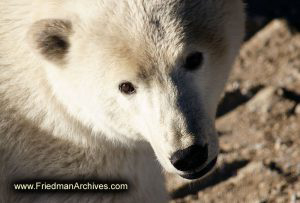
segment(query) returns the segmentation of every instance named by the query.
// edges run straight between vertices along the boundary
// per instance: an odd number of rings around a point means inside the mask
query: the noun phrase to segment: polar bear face
[[[75,17],[71,19],[57,18],[53,17],[40,19],[33,23],[28,35],[33,49],[37,54],[44,65],[48,81],[56,98],[65,108],[69,114],[100,136],[105,136],[109,139],[129,145],[138,141],[144,140],[150,143],[161,164],[167,171],[177,173],[183,177],[189,179],[199,178],[212,168],[215,163],[218,152],[218,140],[214,125],[217,103],[236,53],[243,37],[243,15],[241,2],[237,0],[211,0],[207,1],[197,0],[180,1],[176,0],[160,1],[123,1],[115,3],[111,2],[95,1],[85,5],[79,1],[74,1],[72,13]],[[82,15],[83,10],[88,13]]]

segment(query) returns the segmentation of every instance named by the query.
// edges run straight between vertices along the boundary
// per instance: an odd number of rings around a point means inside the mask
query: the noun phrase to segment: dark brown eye
[[[185,68],[192,71],[198,69],[202,65],[204,58],[202,53],[200,52],[196,52],[191,54],[186,58],[185,64]]]
[[[119,85],[119,90],[123,93],[129,95],[133,94],[137,91],[136,90],[133,84],[129,82],[124,82]]]

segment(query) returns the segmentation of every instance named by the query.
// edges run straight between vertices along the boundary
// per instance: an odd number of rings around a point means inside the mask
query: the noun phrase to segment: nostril
[[[174,167],[179,170],[182,171],[191,171],[196,169],[203,165],[207,160],[208,158],[208,145],[193,145],[185,149],[181,150],[180,150],[176,152],[172,155],[170,160]]]

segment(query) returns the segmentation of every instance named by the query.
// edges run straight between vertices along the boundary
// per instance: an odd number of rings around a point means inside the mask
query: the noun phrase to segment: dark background
[[[290,26],[294,28],[299,31],[300,29],[300,0],[244,0],[248,17],[247,20],[247,39],[249,38],[274,18],[281,18],[285,19],[289,22]]]

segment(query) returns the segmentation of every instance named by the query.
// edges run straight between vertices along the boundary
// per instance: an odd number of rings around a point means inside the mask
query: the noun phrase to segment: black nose
[[[208,146],[206,145],[193,145],[185,149],[181,150],[180,150],[176,152],[172,155],[170,160],[174,167],[179,170],[182,171],[191,171],[200,168],[207,161],[208,157]]]

